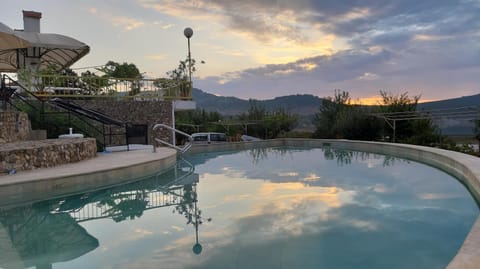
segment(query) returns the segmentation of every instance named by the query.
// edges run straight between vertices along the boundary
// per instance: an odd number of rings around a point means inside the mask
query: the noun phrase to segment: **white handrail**
[[[181,147],[172,144],[162,139],[155,137],[154,136],[154,140],[165,145],[173,148],[182,153],[186,152],[187,151],[191,148],[192,144],[192,137],[188,134],[172,127],[164,124],[155,124],[152,129],[152,133],[154,134],[154,131],[160,128],[164,128],[187,137],[188,141]],[[155,145],[154,144],[153,147],[154,153],[156,149]]]

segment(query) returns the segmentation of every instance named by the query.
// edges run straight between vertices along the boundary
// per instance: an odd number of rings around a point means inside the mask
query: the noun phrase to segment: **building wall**
[[[75,101],[75,103],[81,105],[82,107],[98,111],[108,115],[112,118],[118,120],[132,124],[139,125],[147,124],[148,129],[148,143],[151,145],[152,129],[155,124],[161,123],[166,124],[171,126],[172,122],[172,102],[168,101],[145,101],[123,100],[98,100]],[[165,139],[171,142],[172,138],[171,132],[162,129],[158,134],[163,139]],[[112,137],[111,145],[121,144],[127,144],[123,136]],[[116,130],[115,133],[121,132],[123,130]],[[110,140],[107,136],[107,143]]]

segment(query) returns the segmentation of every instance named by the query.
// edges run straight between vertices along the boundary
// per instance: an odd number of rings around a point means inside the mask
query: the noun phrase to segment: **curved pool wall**
[[[470,192],[478,204],[480,200],[480,158],[457,152],[434,148],[414,145],[385,143],[379,142],[359,141],[324,139],[276,139],[272,140],[267,140],[251,142],[228,143],[205,145],[194,145],[188,153],[238,150],[262,147],[289,146],[315,148],[324,147],[328,147],[388,155],[411,160],[429,165],[451,174],[461,182]],[[472,269],[477,268],[480,263],[480,216],[476,221],[465,241],[458,253],[446,268],[448,269]]]

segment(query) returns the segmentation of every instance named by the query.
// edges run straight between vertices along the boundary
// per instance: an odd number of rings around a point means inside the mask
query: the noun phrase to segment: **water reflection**
[[[52,263],[62,262],[77,258],[91,251],[99,246],[98,240],[92,236],[83,228],[67,213],[60,212],[54,213],[45,210],[44,205],[37,204],[13,208],[0,210],[0,266],[7,268],[19,268],[35,266],[37,268],[51,268]]]
[[[324,149],[278,148],[266,148],[238,152],[206,153],[188,156],[188,160],[195,165],[195,169],[183,162],[167,173],[129,184],[30,205],[0,209],[0,267],[16,263],[46,268],[53,263],[74,259],[67,263],[54,264],[59,268],[227,268],[399,268],[443,268],[455,253],[479,212],[461,185],[444,173],[414,162],[400,162],[385,168],[384,156],[335,150],[329,150],[326,158]],[[212,219],[204,216],[212,216],[216,221],[201,226]]]
[[[202,212],[198,207],[197,183],[199,182],[199,175],[193,172],[193,167],[185,161],[179,161],[177,166],[163,173],[132,183],[95,191],[36,203],[5,208],[0,208],[0,268],[21,268],[25,267],[52,268],[52,264],[75,259],[99,247],[99,241],[79,224],[100,219],[111,219],[116,223],[139,218],[148,210],[165,207],[173,207],[173,213],[179,214],[185,217],[187,225],[195,226],[195,243],[192,250],[195,254],[200,254],[202,250],[198,234],[199,225],[203,223]]]
[[[330,160],[336,160],[338,166],[341,166],[351,164],[353,159],[358,160],[365,161],[372,158],[383,158],[383,167],[389,166],[393,166],[395,163],[395,161],[406,161],[408,160],[392,157],[393,156],[372,154],[367,152],[352,151],[343,149],[339,149],[328,147],[321,147],[324,154],[325,159]]]
[[[402,159],[387,155],[383,155],[373,154],[368,152],[354,151],[342,149],[334,148],[329,146],[325,146],[320,148],[322,151],[326,160],[336,160],[338,166],[342,166],[351,164],[353,160],[359,160],[364,161],[368,160],[372,158],[378,159],[379,158],[383,158],[383,166],[393,166],[396,161],[409,161]],[[247,150],[247,151],[251,158],[253,164],[255,165],[259,164],[263,160],[268,159],[269,156],[282,157],[288,155],[292,156],[293,152],[298,151],[310,151],[314,149],[310,149],[291,147],[274,147],[272,148],[255,148]]]
[[[251,156],[253,164],[257,164],[261,161],[268,158],[269,154],[271,157],[272,155],[276,157],[280,156],[284,156],[288,154],[291,156],[292,153],[294,149],[289,147],[271,147],[267,148],[254,148],[250,149],[246,152]]]
[[[234,221],[229,222],[225,233],[229,237],[211,236],[207,241],[216,243],[216,249],[209,249],[207,259],[196,265],[187,268],[391,268],[443,268],[456,252],[477,215],[478,211],[465,189],[452,178],[442,172],[421,164],[381,155],[327,148],[302,150],[298,148],[286,153],[275,148],[266,148],[225,155],[214,154],[204,155],[202,164],[195,167],[202,177],[203,184],[210,180],[209,188],[218,188],[219,192],[229,193],[217,200],[215,210],[235,214]]]

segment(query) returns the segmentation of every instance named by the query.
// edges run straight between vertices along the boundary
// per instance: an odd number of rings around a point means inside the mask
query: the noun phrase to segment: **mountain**
[[[193,97],[197,104],[198,108],[208,111],[216,111],[224,115],[234,115],[246,112],[250,106],[249,101],[235,97],[229,97],[217,96],[203,91],[199,89],[193,88]],[[295,95],[292,95],[277,97],[273,99],[265,100],[256,100],[259,104],[264,106],[267,110],[271,111],[281,107],[286,109],[290,112],[300,115],[312,115],[316,113],[321,105],[322,99],[316,96],[308,94],[299,94]],[[430,102],[422,103],[418,104],[418,110],[430,110],[450,108],[455,108],[480,105],[480,94],[475,95]]]
[[[418,109],[421,110],[423,109],[426,110],[442,109],[449,108],[457,108],[471,106],[479,106],[480,104],[480,94],[476,94],[478,95],[465,96],[457,98],[448,99],[444,100],[421,103],[418,105]]]
[[[216,111],[223,115],[236,115],[247,112],[250,106],[249,100],[246,100],[235,97],[229,97],[217,96],[198,89],[194,88],[192,93],[197,105],[197,108],[206,110],[207,111]],[[283,108],[293,114],[297,114],[303,116],[312,115],[317,112],[321,104],[322,99],[316,96],[306,94],[300,95],[296,95],[282,96],[267,100],[254,100],[260,105],[264,107],[268,111],[273,111],[278,108]]]
[[[418,110],[434,110],[443,109],[460,108],[454,111],[449,111],[452,113],[462,114],[462,108],[469,107],[478,107],[480,104],[480,94],[476,94],[478,95],[466,96],[456,98],[437,101],[418,104]],[[474,122],[469,118],[444,118],[435,120],[435,122],[440,128],[443,134],[453,136],[457,136],[472,135],[474,131]]]
[[[249,107],[249,101],[245,100],[235,97],[229,97],[217,96],[213,94],[207,93],[199,89],[193,88],[192,94],[197,106],[197,108],[206,110],[207,111],[214,111],[218,112],[223,115],[235,115],[246,112]]]

